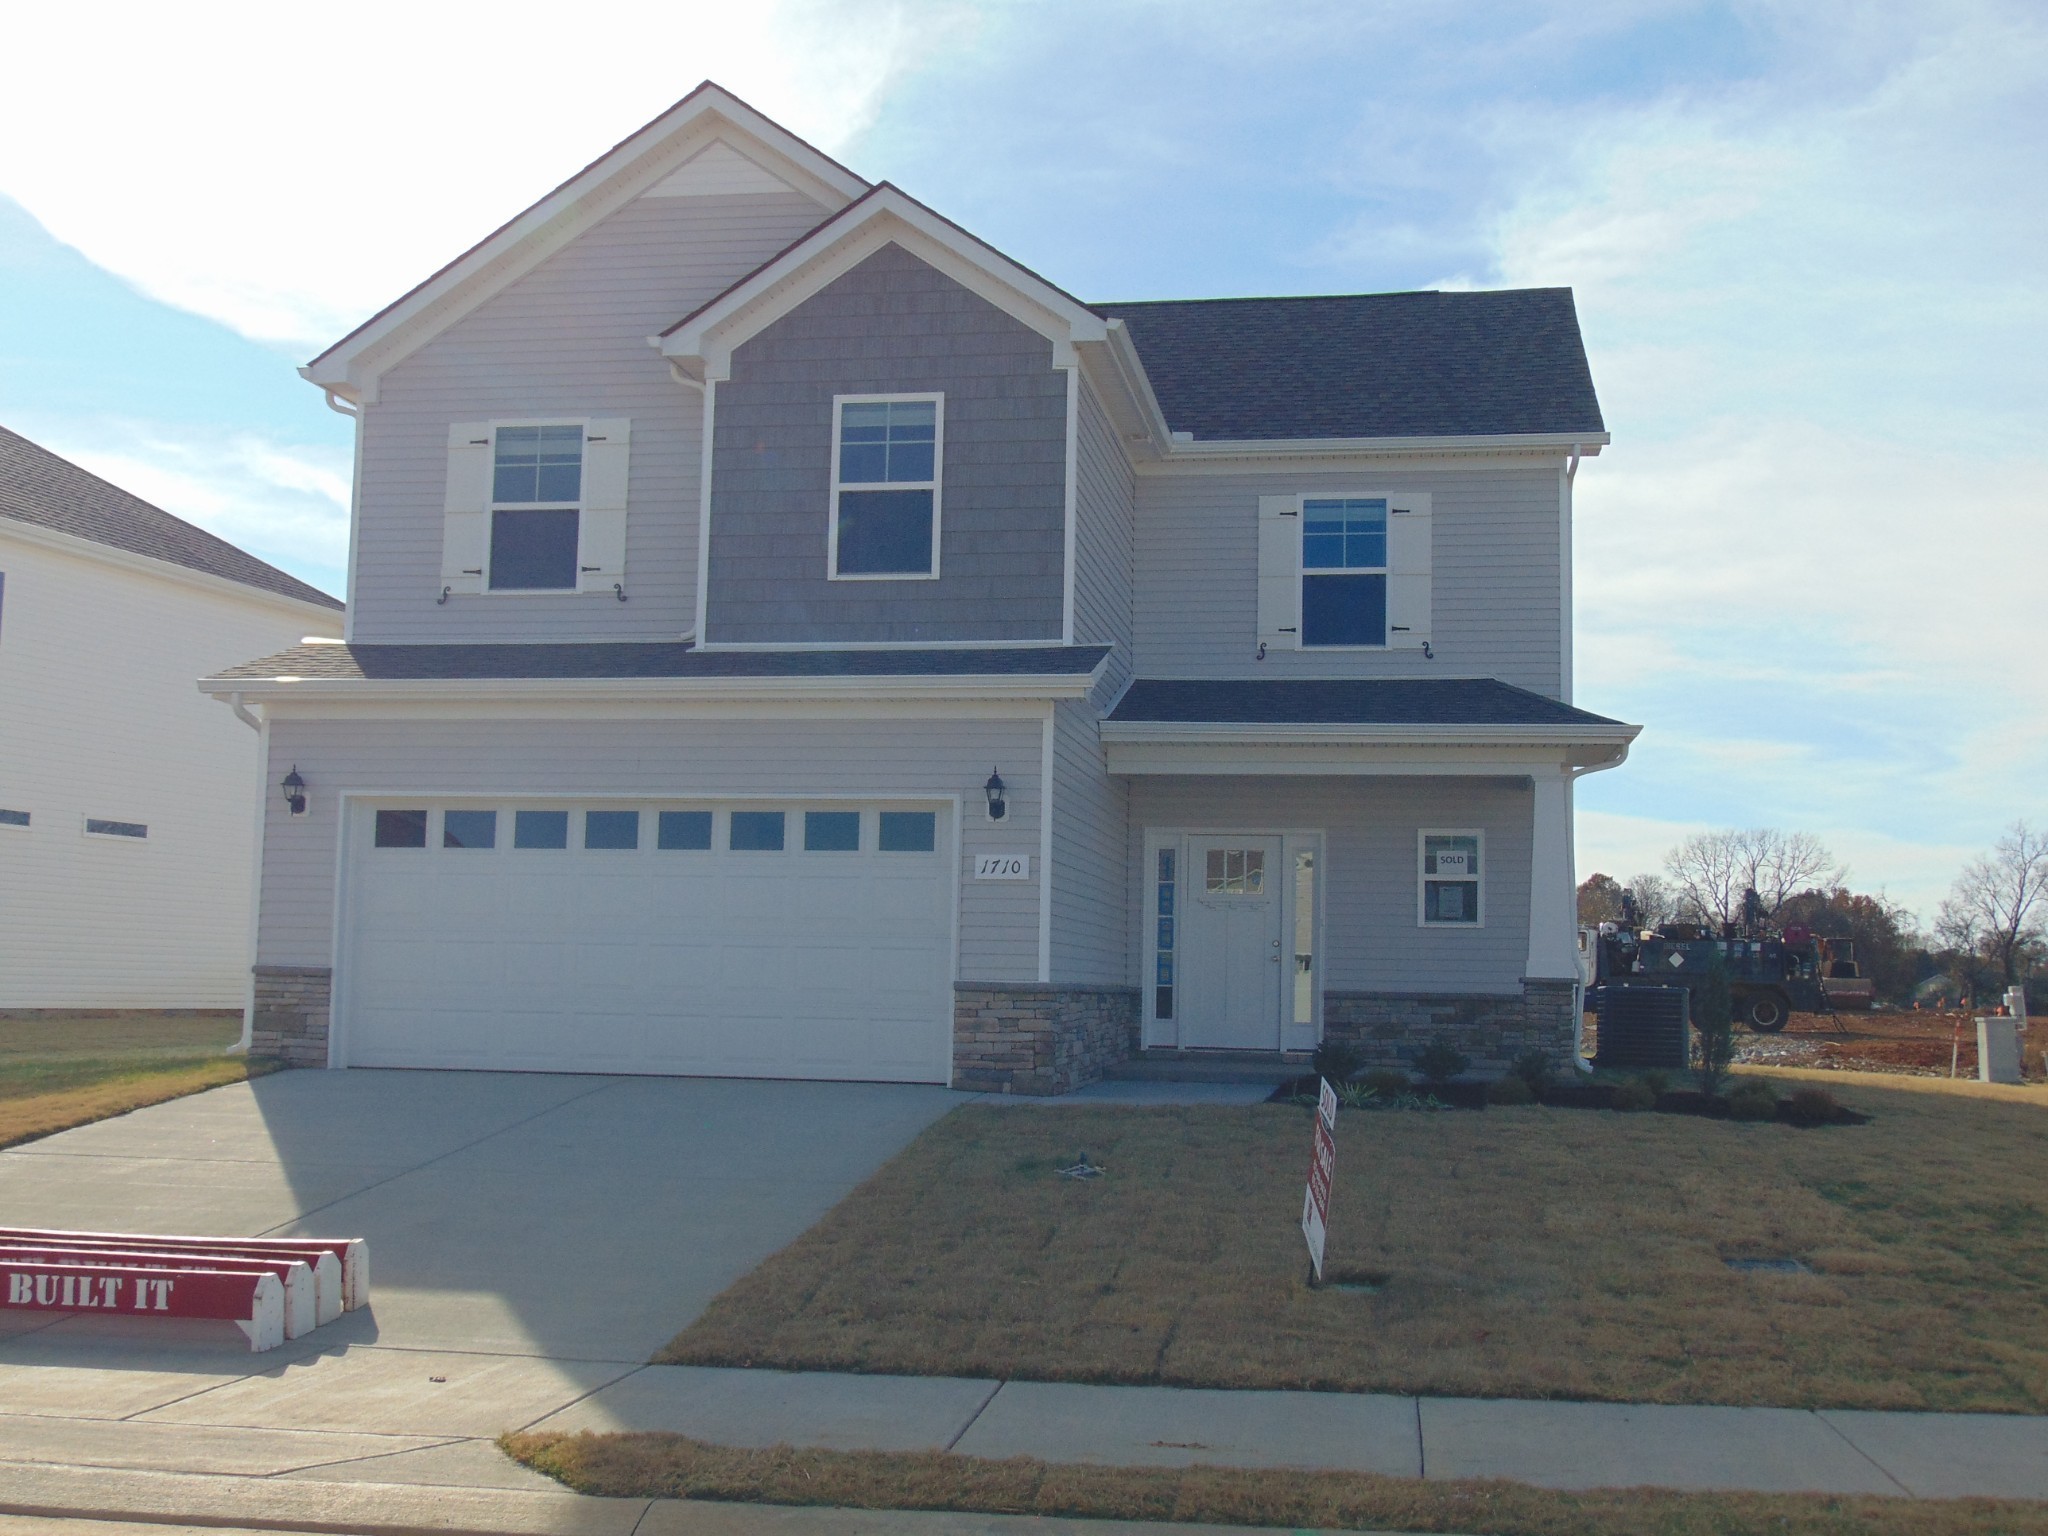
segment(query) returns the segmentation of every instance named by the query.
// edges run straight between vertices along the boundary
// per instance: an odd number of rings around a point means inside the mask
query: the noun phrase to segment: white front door
[[[1191,837],[1179,946],[1181,1043],[1188,1048],[1280,1049],[1282,982],[1289,972],[1282,955],[1282,838],[1254,836]]]

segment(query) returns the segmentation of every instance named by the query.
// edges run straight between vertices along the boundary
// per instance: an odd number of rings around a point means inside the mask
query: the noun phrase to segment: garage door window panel
[[[806,852],[858,852],[861,844],[860,813],[848,811],[807,811],[804,817],[804,847]]]
[[[729,850],[744,852],[779,852],[785,849],[785,814],[779,811],[735,811],[730,814],[728,844]]]
[[[936,846],[936,813],[928,811],[884,811],[879,814],[878,845],[880,851],[898,853],[932,853]]]
[[[423,809],[378,809],[375,815],[374,842],[379,849],[424,849],[427,845],[428,812]]]
[[[664,851],[709,851],[712,846],[712,813],[708,811],[663,811],[658,814],[657,833],[657,849]]]
[[[565,850],[568,845],[568,812],[556,810],[521,810],[515,813],[514,848],[528,850]]]
[[[491,810],[448,810],[443,814],[442,848],[476,850],[491,849],[496,846],[496,812]]]
[[[626,851],[638,849],[640,813],[636,810],[593,810],[585,813],[584,828],[584,847],[589,850]]]

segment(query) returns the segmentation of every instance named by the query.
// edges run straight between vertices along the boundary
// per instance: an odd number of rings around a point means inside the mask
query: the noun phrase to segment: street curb
[[[344,1482],[17,1464],[0,1467],[0,1513],[31,1517],[176,1524],[231,1529],[331,1533],[335,1536],[631,1536],[654,1501],[646,1498],[605,1499],[570,1493]]]

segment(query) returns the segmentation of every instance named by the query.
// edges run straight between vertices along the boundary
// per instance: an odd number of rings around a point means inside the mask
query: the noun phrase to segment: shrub
[[[1339,1102],[1344,1108],[1361,1109],[1378,1106],[1380,1097],[1371,1086],[1356,1082],[1341,1082],[1333,1085]]]
[[[1536,1103],[1536,1095],[1524,1078],[1512,1072],[1489,1083],[1486,1090],[1486,1100],[1490,1105],[1505,1106],[1522,1106]]]
[[[1611,1101],[1613,1109],[1626,1112],[1639,1112],[1654,1108],[1658,1095],[1646,1078],[1634,1078],[1623,1081],[1615,1087]]]
[[[1746,1078],[1736,1086],[1728,1096],[1731,1118],[1747,1121],[1761,1121],[1774,1119],[1777,1111],[1777,1090],[1767,1081],[1755,1078]]]
[[[1363,1065],[1363,1056],[1356,1046],[1341,1040],[1325,1039],[1315,1049],[1311,1063],[1315,1072],[1335,1087],[1339,1087],[1355,1077]]]
[[[1442,1084],[1464,1072],[1470,1066],[1470,1058],[1455,1047],[1447,1037],[1439,1036],[1431,1041],[1416,1057],[1416,1065],[1426,1080],[1433,1084]]]
[[[1654,1098],[1660,1098],[1672,1089],[1670,1075],[1662,1070],[1652,1069],[1642,1073],[1639,1081],[1649,1089]]]
[[[1548,1053],[1537,1047],[1531,1047],[1518,1054],[1511,1067],[1510,1072],[1527,1084],[1533,1097],[1540,1100],[1552,1083],[1554,1072],[1553,1060]]]
[[[1406,1073],[1394,1068],[1378,1068],[1366,1074],[1363,1081],[1376,1095],[1384,1099],[1398,1098],[1409,1093],[1412,1087],[1411,1080]]]
[[[1786,1099],[1783,1114],[1792,1124],[1804,1126],[1816,1126],[1834,1123],[1840,1115],[1842,1107],[1829,1090],[1819,1085],[1807,1085],[1796,1090]]]

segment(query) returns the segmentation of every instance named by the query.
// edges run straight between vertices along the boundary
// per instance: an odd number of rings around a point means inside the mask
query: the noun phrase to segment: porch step
[[[1146,1049],[1137,1056],[1107,1069],[1104,1076],[1113,1080],[1140,1081],[1243,1083],[1276,1085],[1311,1070],[1307,1053],[1286,1054],[1255,1051]]]

